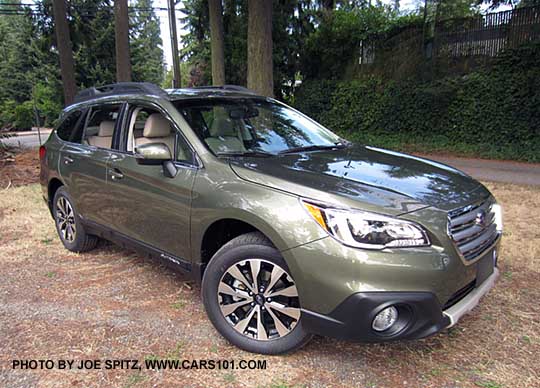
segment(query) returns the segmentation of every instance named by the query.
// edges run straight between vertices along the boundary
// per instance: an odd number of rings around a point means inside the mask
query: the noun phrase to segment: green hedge
[[[450,78],[424,83],[416,81],[384,81],[375,78],[347,81],[307,81],[297,90],[293,103],[296,107],[346,138],[359,142],[408,151],[433,152],[445,152],[482,157],[540,162],[540,45],[532,45],[503,54],[491,68],[472,73],[462,77]]]

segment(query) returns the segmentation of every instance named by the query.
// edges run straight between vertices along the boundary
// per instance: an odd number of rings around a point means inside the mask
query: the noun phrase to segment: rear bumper
[[[356,293],[350,296],[328,315],[324,315],[302,309],[302,321],[305,329],[314,334],[343,339],[366,342],[383,342],[397,340],[409,340],[427,337],[456,324],[460,318],[474,308],[480,300],[494,285],[499,275],[499,270],[495,267],[493,273],[484,281],[453,306],[443,311],[437,298],[432,292],[368,292]],[[381,333],[373,330],[371,326],[374,318],[380,311],[389,306],[395,306],[398,310],[399,315],[396,328]]]

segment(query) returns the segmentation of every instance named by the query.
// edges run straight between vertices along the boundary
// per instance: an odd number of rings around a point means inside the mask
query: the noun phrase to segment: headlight
[[[368,212],[330,208],[303,201],[301,201],[310,214],[321,227],[338,240],[344,244],[350,246],[371,249],[382,249],[388,247],[411,247],[426,246],[430,244],[428,237],[424,230],[418,225],[414,223]]]

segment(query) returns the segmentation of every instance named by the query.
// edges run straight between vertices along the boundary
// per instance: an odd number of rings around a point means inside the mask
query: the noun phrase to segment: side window
[[[126,152],[134,152],[137,146],[148,143],[156,142],[160,141],[166,143],[171,149],[171,154],[174,150],[174,140],[170,137],[174,135],[170,126],[162,120],[157,120],[156,117],[161,115],[157,110],[147,107],[137,106],[133,106],[129,114],[129,124],[127,130]]]
[[[158,112],[148,109],[137,108],[134,112],[135,115],[132,129],[133,137],[133,144],[135,145],[138,139],[143,138],[144,128],[147,120],[150,115]],[[129,150],[133,152],[133,149]]]
[[[80,143],[82,133],[82,129],[84,121],[83,111],[77,110],[68,114],[61,123],[58,127],[56,132],[59,138],[63,140],[76,143]]]
[[[131,152],[135,152],[137,147],[143,144],[152,143],[162,143],[168,146],[172,156],[178,161],[193,163],[193,153],[183,137],[179,135],[170,121],[157,109],[144,106],[134,106],[130,111],[129,115],[130,119],[126,137],[126,151]]]
[[[84,131],[83,144],[91,145],[96,147],[110,149],[112,146],[112,142],[115,125],[119,117],[121,106],[120,104],[111,104],[92,107],[90,111],[86,126]]]
[[[191,150],[183,136],[179,135],[177,137],[176,158],[175,160],[182,162],[193,163],[194,161],[194,156],[192,150]]]

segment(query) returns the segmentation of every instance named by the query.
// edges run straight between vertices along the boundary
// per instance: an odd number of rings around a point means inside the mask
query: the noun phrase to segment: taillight
[[[39,157],[41,162],[44,162],[45,160],[46,154],[46,150],[45,146],[40,146],[39,151]]]

